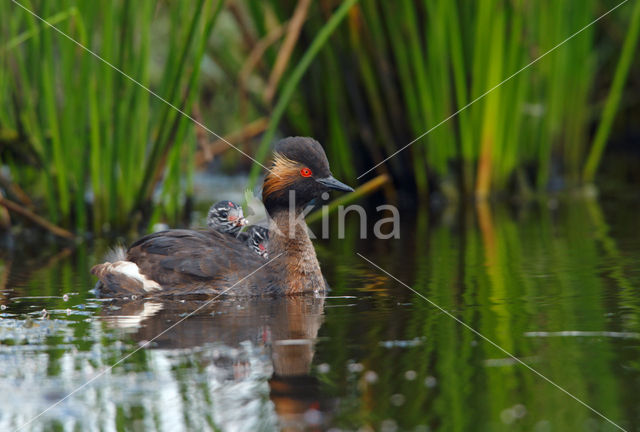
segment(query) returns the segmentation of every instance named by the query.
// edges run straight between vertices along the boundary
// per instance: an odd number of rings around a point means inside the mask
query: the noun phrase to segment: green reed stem
[[[583,181],[590,183],[594,178],[602,156],[608,137],[609,137],[615,114],[617,110],[622,96],[624,84],[626,80],[631,64],[634,59],[634,54],[640,33],[640,1],[635,1],[631,16],[629,27],[625,38],[620,57],[615,72],[613,80],[596,134],[584,167],[583,174]]]
[[[315,57],[325,44],[330,36],[345,17],[350,9],[358,0],[345,0],[338,8],[327,22],[321,29],[315,37],[303,56],[300,60],[283,86],[282,91],[271,116],[268,127],[263,136],[255,157],[257,161],[262,163],[266,158],[270,145],[274,138],[279,123],[286,110],[299,82]],[[248,182],[250,188],[254,187],[261,169],[260,165],[254,164],[251,169]]]
[[[171,123],[169,119],[174,119],[181,114],[175,112],[174,108],[165,104],[164,113],[159,124],[160,128],[157,139],[154,143],[144,170],[145,174],[143,178],[141,187],[136,202],[140,205],[150,197],[154,185],[153,181],[156,177],[160,161],[165,155],[171,143],[170,138],[171,131],[174,127],[168,128]],[[204,4],[204,0],[199,0],[197,6],[194,10],[188,29],[187,37],[181,46],[181,51],[177,65],[175,66],[169,76],[169,83],[170,89],[168,95],[164,98],[175,105],[177,101],[176,97],[181,79],[180,79],[185,67],[189,51],[195,37],[198,22],[202,13],[202,9]]]

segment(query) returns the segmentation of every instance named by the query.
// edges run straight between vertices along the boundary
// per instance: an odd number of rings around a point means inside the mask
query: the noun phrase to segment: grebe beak
[[[240,227],[242,227],[248,224],[248,220],[243,217],[228,217],[229,221],[231,222],[233,226]]]
[[[240,209],[241,210],[234,211],[230,211],[230,213],[228,217],[229,222],[232,222],[233,226],[241,227],[247,225],[248,223],[247,219],[245,219],[242,210]]]
[[[329,176],[325,178],[316,179],[317,182],[321,184],[330,189],[347,192],[353,192],[354,189],[336,179],[332,176]]]

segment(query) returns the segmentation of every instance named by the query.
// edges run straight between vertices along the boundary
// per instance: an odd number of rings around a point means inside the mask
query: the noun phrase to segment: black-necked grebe
[[[272,295],[288,295],[323,292],[326,287],[314,249],[308,234],[306,224],[301,216],[306,204],[329,190],[354,191],[331,175],[327,158],[320,144],[312,138],[293,137],[281,140],[275,147],[273,162],[263,184],[262,200],[269,215],[268,262],[257,255],[238,239],[214,230],[202,231],[175,229],[152,234],[135,241],[127,251],[125,260],[104,263],[93,267],[92,272],[100,278],[99,293],[104,296],[122,297],[133,294],[156,296],[208,296],[221,294],[241,296]]]

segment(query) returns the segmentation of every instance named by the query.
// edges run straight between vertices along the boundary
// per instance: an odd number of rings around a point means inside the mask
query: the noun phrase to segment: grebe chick
[[[247,245],[250,249],[263,258],[267,259],[268,255],[267,253],[268,229],[264,227],[256,225],[249,226],[244,232],[239,232],[241,228],[247,224],[247,220],[244,217],[241,206],[231,201],[221,201],[210,206],[207,219],[207,224],[210,228],[220,232],[235,236]]]
[[[263,258],[268,260],[268,244],[269,230],[265,227],[258,225],[250,225],[246,231],[240,233],[237,237],[241,240],[254,252]]]
[[[247,224],[247,221],[244,216],[242,207],[231,201],[221,201],[212,205],[208,211],[207,220],[207,225],[211,228],[219,232],[236,236],[239,232],[241,228]]]

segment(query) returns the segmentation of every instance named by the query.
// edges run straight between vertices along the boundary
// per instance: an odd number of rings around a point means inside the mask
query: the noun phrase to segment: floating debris
[[[500,417],[503,423],[507,424],[511,424],[515,421],[525,416],[527,412],[526,408],[523,404],[518,404],[504,410],[500,413]]]
[[[386,348],[390,348],[399,347],[401,348],[414,347],[418,346],[424,343],[425,338],[421,337],[417,337],[410,340],[402,340],[382,341],[378,344]]]
[[[330,365],[326,363],[321,363],[323,364],[318,365],[316,369],[317,369],[318,373],[325,374],[329,372],[330,370]]]
[[[317,426],[321,425],[324,419],[324,414],[320,411],[316,409],[312,408],[304,413],[303,417],[306,424],[313,426]]]
[[[404,375],[406,380],[411,381],[415,380],[417,377],[417,372],[413,370],[407,370]]]
[[[348,371],[352,373],[358,373],[363,371],[364,370],[364,366],[360,363],[354,362],[353,363],[349,363],[347,366]]]
[[[398,426],[395,420],[391,419],[386,419],[381,422],[380,427],[380,431],[385,432],[394,432],[398,430]]]
[[[392,405],[397,406],[401,406],[405,403],[406,399],[406,397],[402,394],[396,393],[398,394],[394,394],[390,397],[390,401]]]
[[[430,388],[434,388],[437,384],[437,380],[436,378],[432,376],[428,376],[425,380],[424,383],[426,387]]]
[[[367,383],[372,384],[378,381],[378,377],[377,373],[371,370],[367,370],[369,371],[366,371],[363,377],[363,378]]]

